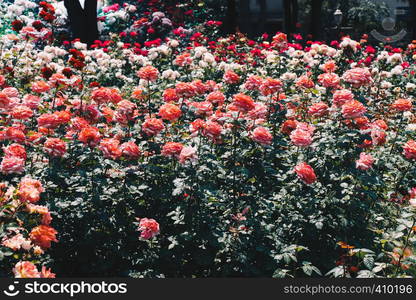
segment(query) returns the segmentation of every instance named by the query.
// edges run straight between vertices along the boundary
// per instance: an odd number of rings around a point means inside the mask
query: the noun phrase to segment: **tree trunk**
[[[238,26],[241,32],[245,33],[249,36],[251,37],[256,36],[256,33],[254,29],[252,16],[250,10],[250,0],[240,0],[239,3],[239,11]]]
[[[411,18],[412,39],[416,39],[416,5],[416,0],[409,0],[410,4],[412,17]]]
[[[298,17],[299,9],[298,0],[292,0],[293,13],[292,22],[292,27],[293,33],[298,33],[297,29]]]
[[[321,28],[321,16],[323,0],[312,0],[311,20],[311,33],[313,37],[313,39],[317,40],[320,38]]]
[[[258,26],[258,33],[262,34],[266,32],[267,31],[266,27],[267,11],[267,7],[266,0],[259,0],[258,3],[260,7],[260,12]]]
[[[290,24],[291,20],[290,5],[290,0],[284,0],[284,31],[288,34],[290,34]]]
[[[295,33],[298,14],[298,0],[284,0],[284,6],[285,26],[285,32],[290,35],[291,33]]]
[[[83,43],[87,43],[90,47],[98,37],[97,12],[97,0],[86,0],[83,9],[78,0],[64,0],[64,4],[66,8],[68,13],[68,17],[72,33],[72,39],[79,38]]]
[[[227,7],[226,24],[225,28],[227,33],[235,33],[237,28],[237,19],[236,4],[236,0],[227,0]]]

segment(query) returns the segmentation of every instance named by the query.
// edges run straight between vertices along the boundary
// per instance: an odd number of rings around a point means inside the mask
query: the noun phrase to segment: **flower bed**
[[[414,115],[416,43],[402,50],[387,46],[372,48],[364,39],[359,42],[347,38],[330,44],[297,40],[291,43],[283,32],[254,42],[241,35],[215,39],[208,24],[199,33],[195,28],[186,36],[171,34],[164,40],[154,40],[139,46],[122,40],[127,36],[114,35],[89,50],[79,42],[55,45],[50,26],[44,19],[38,29],[23,23],[1,38],[0,85],[1,203],[2,245],[1,250],[3,276],[42,277],[61,276],[206,277],[300,277],[311,276],[360,277],[399,277],[415,275],[413,248],[414,243],[416,190],[416,120]]]

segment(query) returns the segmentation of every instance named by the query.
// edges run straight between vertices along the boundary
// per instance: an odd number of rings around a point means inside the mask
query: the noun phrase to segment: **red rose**
[[[304,162],[303,162],[299,164],[294,169],[299,178],[305,183],[307,184],[311,184],[315,182],[317,178],[316,177],[315,173],[312,167]]]

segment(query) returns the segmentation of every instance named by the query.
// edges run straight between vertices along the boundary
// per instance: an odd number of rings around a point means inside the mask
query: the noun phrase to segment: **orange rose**
[[[364,105],[360,102],[356,100],[352,100],[350,101],[349,101],[342,106],[342,114],[344,118],[351,119],[360,117],[364,115],[366,111],[366,109]]]
[[[119,147],[119,142],[117,139],[111,138],[108,138],[101,140],[99,147],[99,148],[103,153],[106,158],[116,159],[120,157],[122,155],[122,151]]]
[[[253,100],[250,96],[244,94],[238,93],[240,94],[236,94],[233,99],[233,104],[239,111],[243,112],[247,112],[255,108],[255,104]]]
[[[23,202],[37,203],[40,199],[40,194],[45,191],[44,190],[40,181],[33,179],[29,178],[26,178],[22,179],[19,185],[18,191],[19,199]]]
[[[140,68],[140,69],[137,73],[138,77],[144,80],[151,81],[156,81],[159,75],[159,72],[155,67],[151,66],[147,66]]]
[[[29,235],[30,238],[34,244],[39,246],[44,249],[47,249],[51,247],[51,242],[59,242],[56,238],[57,231],[53,228],[49,226],[45,225],[40,225],[34,228],[33,228]]]
[[[33,112],[30,108],[25,105],[17,105],[19,106],[15,106],[11,112],[11,116],[15,119],[22,120],[26,120],[33,116]]]
[[[412,109],[412,101],[409,99],[398,99],[390,106],[394,109],[398,111],[404,112],[405,111],[411,111]]]
[[[283,84],[279,79],[267,78],[264,80],[263,80],[261,85],[260,86],[260,92],[265,96],[271,95],[276,93],[279,91],[281,91]]]
[[[334,88],[338,86],[340,81],[340,79],[338,75],[334,73],[325,73],[318,76],[318,78],[319,83],[321,83],[324,87],[329,88]]]
[[[176,102],[180,99],[179,98],[177,94],[175,89],[169,88],[164,91],[163,96],[165,102]]]
[[[15,278],[40,278],[40,274],[35,265],[32,263],[28,261],[21,261],[17,263],[13,269],[13,271]]]
[[[149,118],[143,123],[142,128],[143,131],[146,135],[151,136],[157,135],[159,133],[163,130],[165,129],[165,127],[162,120],[154,118]]]
[[[179,157],[180,152],[181,153],[183,146],[184,148],[183,144],[175,142],[167,142],[163,147],[161,153],[164,156],[168,157],[172,156]]]
[[[101,138],[101,136],[97,128],[93,127],[85,127],[87,128],[83,128],[78,136],[78,139],[85,144],[90,145],[88,146],[92,147],[96,146],[99,142]]]
[[[230,70],[226,72],[223,77],[224,81],[228,84],[237,84],[240,80],[240,76],[234,72]]]
[[[159,110],[159,115],[163,120],[174,121],[180,118],[182,114],[182,113],[179,107],[173,104],[168,103],[163,105],[162,105]]]

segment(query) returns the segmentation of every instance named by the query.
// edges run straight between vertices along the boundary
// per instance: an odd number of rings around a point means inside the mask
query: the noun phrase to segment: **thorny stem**
[[[395,275],[396,277],[398,273],[400,268],[402,259],[403,259],[405,250],[406,250],[409,245],[409,240],[411,235],[413,231],[413,227],[415,226],[416,222],[416,218],[413,218],[413,221],[411,226],[409,229],[408,233],[406,237],[404,248],[402,250],[398,261],[396,270]]]
[[[150,81],[147,82],[148,99],[148,110],[149,116],[151,119],[151,100],[150,85]]]
[[[392,154],[392,153],[395,148],[397,139],[399,135],[400,126],[402,122],[403,118],[403,115],[401,115],[399,119],[399,123],[397,124],[395,129],[396,133],[394,139],[392,141],[392,145],[390,150],[390,154]]]
[[[235,171],[236,163],[236,159],[237,133],[237,126],[238,120],[240,116],[240,112],[239,111],[237,117],[235,120],[233,128],[233,169],[234,167],[233,176],[233,187],[234,209],[236,209],[237,200],[236,181],[236,169]]]

